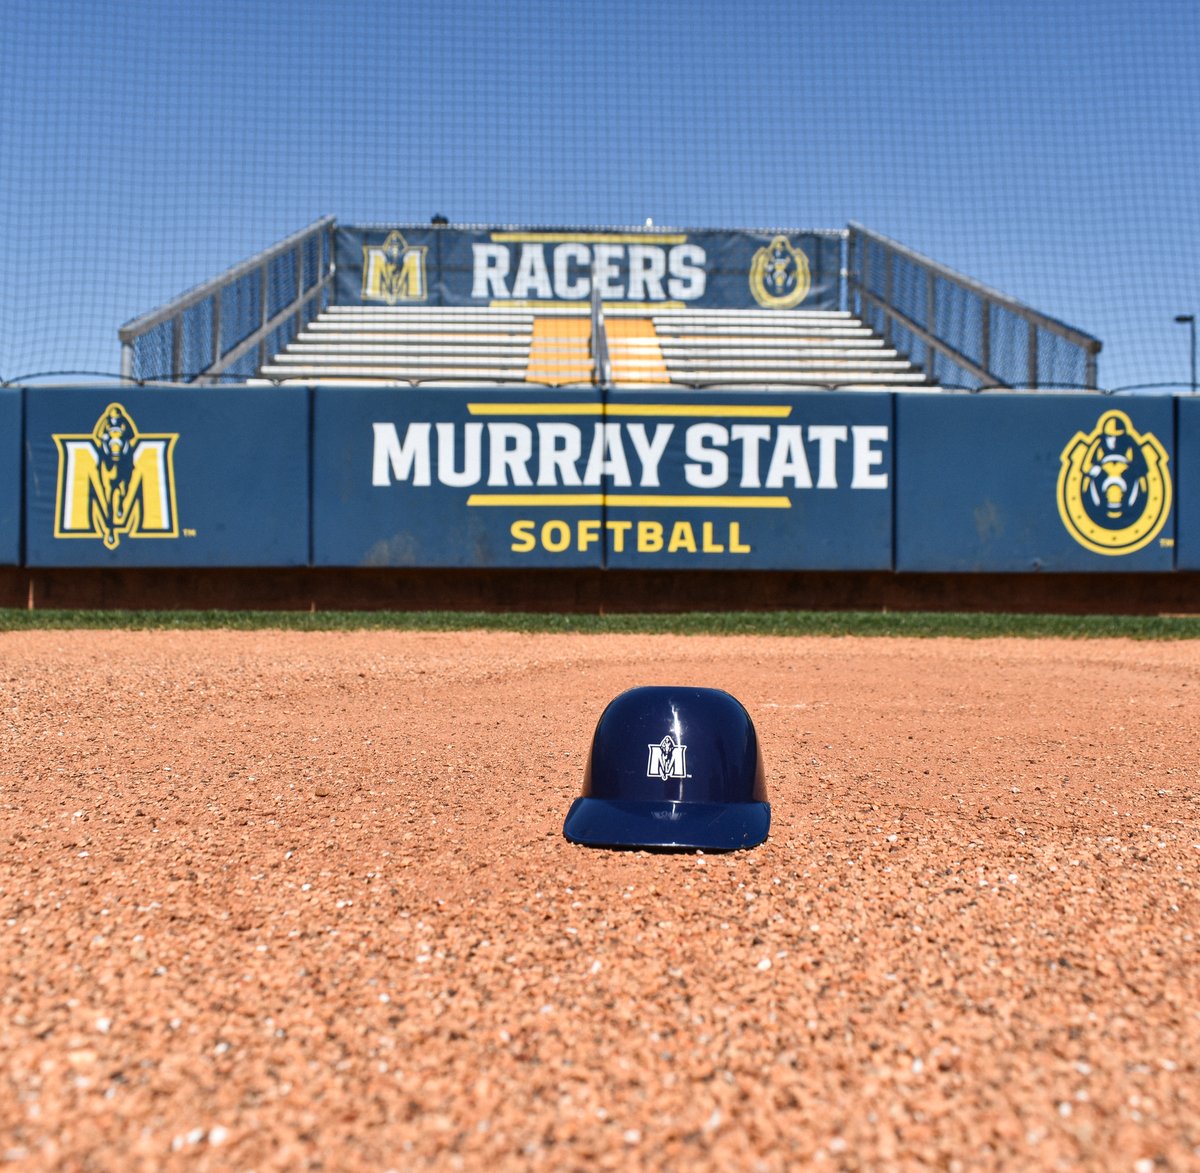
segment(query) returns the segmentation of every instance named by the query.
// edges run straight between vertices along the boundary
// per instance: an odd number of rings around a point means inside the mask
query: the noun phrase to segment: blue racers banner
[[[336,244],[338,305],[479,306],[538,308],[587,305],[596,291],[605,305],[647,309],[689,308],[839,309],[842,242],[838,234],[807,231],[689,231],[440,227],[410,226],[338,227]]]
[[[703,392],[666,396],[652,392],[566,393],[489,388],[432,390],[317,388],[314,392],[313,556],[316,565],[357,566],[765,569],[889,569],[892,557],[893,406],[890,394]]]
[[[0,565],[18,565],[21,559],[21,440],[22,400],[20,391],[14,388],[0,388]]]
[[[1169,396],[1126,398],[1042,393],[1035,394],[897,395],[896,414],[900,479],[896,517],[896,567],[897,571],[1072,572],[1171,571],[1175,566],[1175,403]]]
[[[108,387],[80,389],[41,389],[26,392],[25,421],[26,458],[25,497],[26,565],[45,567],[305,566],[309,557],[309,392],[302,388],[249,388],[143,389]]]

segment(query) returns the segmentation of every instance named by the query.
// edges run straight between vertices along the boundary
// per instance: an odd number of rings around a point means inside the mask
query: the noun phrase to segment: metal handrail
[[[884,337],[890,342],[893,323],[898,325],[966,371],[986,386],[1009,386],[991,368],[990,310],[994,305],[1024,320],[1028,326],[1025,362],[1028,388],[1038,388],[1038,329],[1044,330],[1079,348],[1085,355],[1085,385],[1091,388],[1097,387],[1097,357],[1102,347],[1100,340],[1028,306],[1014,298],[953,270],[853,220],[849,225],[850,260],[847,279],[850,292],[879,309],[885,316]],[[978,363],[935,334],[936,282],[939,278],[979,298],[983,305],[981,320],[981,355]],[[926,326],[922,326],[893,304],[891,259],[894,255],[908,261],[923,271],[926,277]],[[885,249],[884,295],[880,296],[868,287],[863,262],[862,240],[869,240]]]
[[[325,216],[209,280],[181,294],[164,305],[139,316],[119,328],[118,337],[121,343],[121,377],[123,382],[134,383],[134,350],[137,339],[166,322],[172,325],[172,355],[169,382],[212,383],[231,365],[256,347],[261,349],[271,334],[323,293],[332,281],[336,270],[333,231],[337,218]],[[235,282],[256,271],[261,274],[259,326],[227,351],[221,349],[221,292]],[[206,368],[189,379],[181,367],[183,317],[188,311],[212,297],[212,360]],[[269,317],[268,268],[272,262],[290,251],[296,254],[296,292],[294,298],[274,315]],[[303,249],[313,237],[323,232],[328,234],[326,269],[318,273],[312,286],[305,288]]]
[[[612,368],[604,317],[603,303],[596,277],[596,268],[593,263],[591,293],[591,330],[589,342],[593,363],[593,375],[595,382],[605,386],[612,385]]]

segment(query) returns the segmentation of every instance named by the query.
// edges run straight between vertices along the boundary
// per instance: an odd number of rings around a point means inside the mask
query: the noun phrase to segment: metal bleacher
[[[845,240],[841,287],[825,303],[846,309],[701,309],[599,301],[592,279],[592,303],[539,301],[438,307],[412,303],[337,304],[337,221],[328,216],[119,328],[124,383],[327,383],[414,386],[544,385],[881,390],[1096,389],[1099,340],[929,259],[859,224],[826,234]]]
[[[597,378],[598,331],[604,331],[611,383],[621,386],[766,386],[876,390],[929,385],[925,375],[847,311],[701,310],[671,308],[654,312],[608,305],[600,316],[580,308],[390,307],[331,305],[306,325],[288,345],[261,367],[254,382],[407,385],[477,385],[481,382],[530,383],[554,386],[591,385]]]

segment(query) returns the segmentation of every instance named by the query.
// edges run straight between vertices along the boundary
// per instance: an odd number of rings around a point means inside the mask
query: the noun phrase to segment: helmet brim
[[[770,804],[765,802],[712,803],[638,800],[626,801],[579,797],[573,803],[564,822],[563,834],[570,841],[588,846],[604,847],[728,851],[754,847],[767,839],[770,823]]]

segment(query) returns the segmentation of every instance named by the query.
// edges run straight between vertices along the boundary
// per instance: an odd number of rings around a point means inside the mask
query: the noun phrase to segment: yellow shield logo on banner
[[[1065,528],[1078,543],[1097,554],[1114,556],[1132,553],[1145,547],[1162,531],[1172,504],[1172,487],[1166,449],[1152,433],[1138,433],[1127,414],[1118,410],[1103,412],[1091,433],[1077,432],[1063,450],[1057,488],[1058,509]]]
[[[794,247],[784,235],[778,235],[768,244],[757,250],[752,259],[749,274],[750,289],[756,302],[765,308],[778,309],[791,309],[803,302],[811,288],[811,275],[808,260],[804,252]]]

